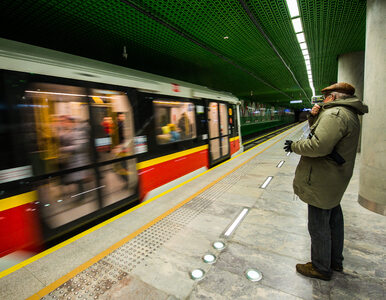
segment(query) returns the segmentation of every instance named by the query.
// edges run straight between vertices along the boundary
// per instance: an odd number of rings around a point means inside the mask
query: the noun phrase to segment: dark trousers
[[[344,232],[343,213],[340,205],[337,206],[331,209],[323,209],[308,205],[308,228],[311,239],[311,258],[314,268],[324,275],[331,275],[331,267],[341,267],[343,262],[343,254]]]

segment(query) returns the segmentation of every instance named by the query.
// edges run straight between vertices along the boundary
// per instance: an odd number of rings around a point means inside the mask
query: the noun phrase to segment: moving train
[[[240,101],[231,94],[215,91],[205,87],[72,55],[0,38],[0,141],[1,145],[0,180],[0,257],[18,252],[37,253],[61,237],[110,214],[137,204],[242,152],[240,129]]]

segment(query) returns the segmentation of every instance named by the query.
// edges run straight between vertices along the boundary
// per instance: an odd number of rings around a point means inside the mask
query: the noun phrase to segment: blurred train
[[[242,151],[239,121],[239,100],[230,94],[160,76],[4,39],[0,39],[0,158],[0,258],[20,250],[35,253],[42,251],[51,242],[84,225],[109,214],[136,204],[208,169]]]

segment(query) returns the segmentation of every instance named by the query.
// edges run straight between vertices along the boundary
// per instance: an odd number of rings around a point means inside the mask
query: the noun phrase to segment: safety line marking
[[[29,298],[27,299],[38,299],[35,297],[43,297],[57,288],[67,281],[88,268],[102,259],[106,256],[126,243],[150,227],[193,199],[197,196],[217,183],[227,176],[234,172],[241,167],[249,162],[256,157],[270,148],[290,134],[296,130],[296,127],[294,130],[288,133],[250,158],[233,169],[215,180],[200,190],[178,204],[129,235],[92,258],[88,261],[77,267],[59,279],[48,285],[44,288]],[[278,136],[275,136],[260,144],[248,150],[249,151],[256,147],[261,145]],[[193,178],[201,176],[206,173],[216,168],[216,167],[201,174]],[[192,179],[188,180],[187,182],[194,180]],[[174,188],[168,191],[174,190]],[[158,198],[159,196],[153,197]],[[219,167],[220,165],[216,166]]]
[[[200,177],[207,173],[212,171],[226,163],[227,163],[240,156],[246,154],[246,153],[276,137],[276,136],[269,139],[264,142],[253,147],[214,167],[202,173],[195,176],[188,180],[145,201],[132,208],[113,217],[77,235],[72,237],[67,240],[44,251],[12,267],[0,272],[0,279],[5,276],[14,272],[21,268],[34,262],[38,260],[51,253],[52,253],[65,246],[102,227],[136,210],[163,196],[168,193],[173,191],[182,186]],[[298,124],[293,131],[295,131],[299,125]],[[286,135],[287,137],[291,132]]]

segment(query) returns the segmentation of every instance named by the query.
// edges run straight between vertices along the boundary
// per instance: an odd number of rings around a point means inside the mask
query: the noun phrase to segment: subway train
[[[0,141],[1,145],[0,180],[0,257],[20,252],[36,254],[65,236],[121,210],[133,206],[194,176],[233,156],[242,151],[240,131],[240,101],[233,95],[212,90],[205,87],[51,50],[0,38]]]

